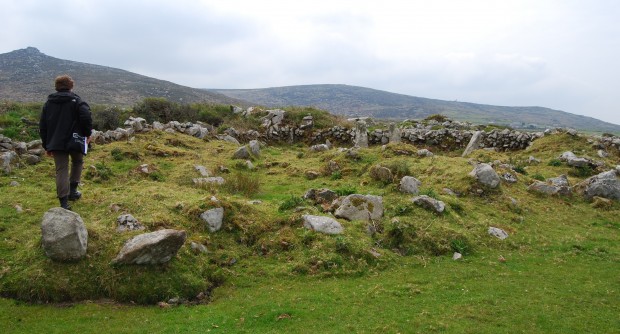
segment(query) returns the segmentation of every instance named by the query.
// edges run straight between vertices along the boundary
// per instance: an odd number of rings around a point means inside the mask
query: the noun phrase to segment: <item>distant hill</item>
[[[323,84],[324,85],[307,85],[257,89],[215,89],[210,91],[224,94],[231,97],[245,100],[269,107],[279,107],[295,105],[300,106],[313,106],[337,114],[351,117],[360,116],[369,116],[378,118],[397,119],[418,119],[434,114],[442,114],[456,120],[467,121],[479,124],[493,123],[511,126],[515,128],[536,129],[551,127],[568,127],[584,131],[620,133],[620,125],[604,122],[596,119],[542,107],[514,107],[498,106],[424,98],[411,96],[356,86]]]
[[[59,59],[44,54],[34,47],[29,47],[0,55],[0,100],[8,100],[20,102],[43,102],[48,94],[54,92],[53,83],[56,76],[63,74],[68,74],[76,79],[75,92],[91,104],[102,104],[124,106],[130,106],[147,97],[164,97],[171,101],[186,103],[199,102],[225,104],[242,103],[236,99],[212,92],[183,86],[166,81],[156,79],[115,68]]]
[[[591,132],[606,132],[620,134],[620,126],[592,118],[541,107],[509,107],[422,98],[355,86],[326,84],[238,90],[226,89],[196,89],[114,68],[55,58],[44,54],[33,47],[0,54],[0,99],[21,102],[43,102],[48,94],[53,93],[53,79],[58,75],[66,73],[76,78],[76,92],[91,104],[102,104],[129,107],[147,97],[163,97],[176,103],[200,103],[233,104],[244,106],[259,105],[270,107],[297,106],[313,106],[339,115],[350,116],[368,116],[387,119],[420,119],[432,114],[443,114],[453,119],[481,124],[492,123],[506,125],[521,129],[539,129],[549,127],[568,127]]]

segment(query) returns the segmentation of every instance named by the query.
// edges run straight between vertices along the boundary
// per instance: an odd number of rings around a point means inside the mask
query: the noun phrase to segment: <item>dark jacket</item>
[[[85,102],[81,100],[79,96],[70,91],[60,91],[48,96],[47,102],[43,105],[39,126],[40,135],[43,147],[47,151],[66,151],[66,146],[72,133],[76,132],[85,137],[89,137],[92,132],[92,119],[89,105]],[[76,125],[73,130],[74,121]]]

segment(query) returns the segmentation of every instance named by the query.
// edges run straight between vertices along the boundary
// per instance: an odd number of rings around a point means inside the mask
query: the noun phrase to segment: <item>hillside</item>
[[[114,68],[55,58],[44,54],[34,47],[29,47],[0,55],[0,100],[8,100],[20,102],[43,102],[47,95],[53,92],[53,79],[60,74],[68,74],[76,78],[76,84],[75,91],[83,98],[91,104],[102,104],[122,106],[130,106],[146,97],[164,97],[173,102],[184,103],[202,102],[223,104],[242,103],[236,99],[219,94],[191,88]]]
[[[497,106],[463,102],[439,100],[405,95],[361,87],[345,85],[329,85],[307,85],[257,89],[224,89],[210,90],[232,97],[249,101],[271,107],[292,106],[311,106],[349,117],[366,116],[391,119],[419,119],[434,114],[442,114],[459,121],[468,121],[478,124],[492,123],[505,125],[509,125],[515,128],[534,128],[567,127],[585,131],[620,133],[620,125],[604,122],[596,119],[542,107],[515,107]]]
[[[261,142],[256,151],[251,145],[240,145],[214,131],[201,139],[184,123],[144,124],[134,119],[125,128],[95,135],[86,161],[81,186],[82,198],[71,205],[82,218],[89,237],[85,256],[73,262],[52,261],[43,247],[42,216],[59,203],[55,197],[54,160],[42,154],[36,142],[21,143],[0,137],[1,167],[11,167],[0,173],[0,323],[5,333],[63,332],[202,332],[211,330],[222,333],[613,333],[619,326],[620,201],[585,198],[577,186],[589,176],[607,171],[618,170],[620,142],[616,138],[597,139],[559,130],[537,139],[525,150],[501,151],[480,149],[462,158],[462,146],[422,143],[414,145],[404,141],[353,149],[350,145],[324,146],[321,151],[299,142],[284,144],[285,141],[267,140],[273,128],[257,127]],[[162,230],[183,230],[186,236],[175,254],[160,264],[118,264],[112,262],[132,238]],[[473,162],[489,163],[503,177],[495,187],[485,186],[469,175]],[[545,194],[531,190],[530,186],[540,180],[559,179],[571,186],[571,194]],[[343,228],[333,235],[307,223],[305,215],[326,217]],[[596,164],[574,166],[557,158],[567,150]],[[437,211],[414,202],[414,196],[425,195],[444,204],[443,210]],[[340,210],[351,195],[364,215],[354,218]],[[119,230],[124,215],[131,214],[143,229]],[[410,176],[418,179],[417,191],[402,191],[401,180]],[[206,213],[222,210],[219,228],[204,218]],[[614,143],[602,155],[595,141],[606,140]],[[17,119],[37,113],[37,110],[12,111]],[[288,126],[301,127],[301,117],[285,118]],[[250,146],[251,154],[235,159],[242,146]],[[501,239],[489,233],[490,228],[501,229],[507,237]],[[43,160],[27,162],[37,152]],[[223,183],[208,183],[207,180],[223,179]],[[369,199],[380,197],[383,201],[369,203]],[[389,178],[376,172],[387,169]],[[230,130],[231,122],[219,127]],[[239,117],[230,112],[230,121]],[[305,116],[305,111],[297,111],[297,116]],[[423,148],[433,153],[421,155]]]

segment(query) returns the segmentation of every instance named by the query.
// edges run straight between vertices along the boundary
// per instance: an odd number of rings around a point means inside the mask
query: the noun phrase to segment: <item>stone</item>
[[[334,201],[338,196],[335,192],[331,190],[326,188],[320,189],[311,189],[306,192],[303,197],[311,201],[315,204],[319,204],[330,203]]]
[[[366,148],[368,147],[368,134],[366,124],[367,123],[358,121],[357,123],[356,121],[356,126],[354,134],[354,145],[355,147]]]
[[[186,240],[186,232],[182,230],[165,229],[163,230],[137,235],[126,242],[115,259],[112,260],[112,264],[120,265],[125,264],[136,264],[141,265],[145,264],[149,265],[166,263],[172,259]]]
[[[207,247],[205,245],[198,243],[194,242],[190,242],[190,247],[195,254],[204,254],[208,253]]]
[[[461,257],[463,257],[461,253],[457,252],[454,252],[452,258],[454,260],[459,260],[463,258]]]
[[[217,185],[221,185],[225,183],[225,180],[221,177],[208,177],[204,178],[195,178],[193,179],[193,183],[198,186]]]
[[[246,160],[251,158],[250,154],[246,146],[242,146],[238,148],[233,155],[233,159],[241,159]]]
[[[396,127],[396,125],[392,123],[389,127],[389,142],[392,143],[400,143],[401,141],[402,132],[400,128]]]
[[[493,167],[485,163],[481,163],[476,166],[469,174],[471,176],[475,178],[478,182],[484,186],[491,188],[496,188],[500,183],[500,178],[493,168]]]
[[[120,215],[117,219],[117,232],[131,231],[140,230],[144,230],[145,228],[137,219],[130,214],[122,214],[124,215]]]
[[[11,173],[16,161],[18,157],[17,153],[16,153],[12,151],[6,151],[8,152],[3,152],[0,156],[0,167],[3,172],[7,174]]]
[[[328,145],[326,144],[316,144],[318,145],[313,145],[310,147],[310,151],[313,152],[322,152],[327,151],[330,149]]]
[[[251,154],[257,157],[260,157],[260,143],[257,141],[259,140],[252,140],[249,142],[249,146]]]
[[[420,181],[414,177],[410,176],[405,176],[401,179],[400,183],[399,190],[404,193],[408,193],[416,195],[419,193],[419,188],[421,185],[421,181]]]
[[[570,187],[564,186],[559,186],[545,182],[535,180],[532,184],[528,186],[528,191],[531,191],[548,195],[562,195],[567,196],[571,194],[571,190]]]
[[[508,183],[514,183],[518,182],[516,175],[509,173],[505,173],[501,175],[501,179]]]
[[[371,195],[352,194],[345,197],[342,201],[340,205],[335,211],[334,215],[338,218],[344,218],[348,220],[361,220],[366,221],[380,219],[383,215],[383,206],[382,197]]]
[[[206,167],[205,167],[201,165],[196,165],[194,166],[195,170],[199,172],[201,176],[205,177],[209,177],[210,175],[210,174]]]
[[[40,162],[41,160],[41,158],[37,155],[26,153],[21,156],[22,160],[23,160],[29,165],[34,165]]]
[[[582,182],[579,186],[579,188],[584,188],[583,193],[586,198],[591,200],[595,196],[596,196],[613,200],[620,201],[620,180],[618,179],[617,170],[614,169],[591,177]]]
[[[499,228],[493,227],[489,227],[488,232],[489,235],[493,236],[502,240],[506,239],[508,236],[508,234],[503,230]]]
[[[218,138],[224,141],[232,143],[238,145],[240,145],[239,141],[235,138],[229,135],[226,135],[222,136],[218,136]]]
[[[482,131],[476,131],[472,136],[461,157],[465,157],[472,153],[475,150],[480,148],[480,144],[482,140]]]
[[[442,213],[445,209],[445,203],[441,201],[435,199],[426,195],[421,195],[413,198],[412,201],[414,203],[425,208],[425,209],[433,211],[437,213]]]
[[[427,149],[421,149],[417,151],[417,155],[420,157],[432,157],[434,154],[430,151]]]
[[[316,171],[309,170],[304,173],[305,177],[309,180],[313,180],[319,177],[320,175],[320,173]]]
[[[87,251],[88,237],[88,233],[80,214],[58,207],[49,210],[44,214],[41,226],[42,236],[42,246],[45,252],[46,256],[53,260],[62,262],[79,260],[85,256]]]
[[[302,218],[304,223],[304,227],[315,231],[327,234],[341,234],[343,231],[343,227],[338,221],[333,218],[325,216],[303,215]]]
[[[14,180],[10,182],[9,186],[14,187],[20,186],[20,183],[16,181],[15,182]]]
[[[216,232],[220,230],[222,226],[224,214],[224,208],[213,208],[215,209],[208,210],[204,212],[200,215],[200,218],[205,221],[210,232]]]
[[[370,175],[372,179],[385,183],[389,183],[392,182],[394,177],[390,169],[386,167],[378,165],[375,165],[370,171]]]

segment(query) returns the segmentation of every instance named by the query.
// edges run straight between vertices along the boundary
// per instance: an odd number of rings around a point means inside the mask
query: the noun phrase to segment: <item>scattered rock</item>
[[[502,173],[501,179],[508,183],[514,183],[518,182],[517,176],[510,173],[504,173],[503,175]]]
[[[306,192],[303,197],[311,201],[315,204],[319,204],[330,203],[334,201],[338,196],[335,192],[331,190],[326,188],[320,189],[311,189]]]
[[[457,252],[454,252],[453,256],[452,257],[453,260],[459,260],[463,258],[461,257],[463,257],[461,253]]]
[[[221,229],[224,215],[224,208],[216,208],[203,212],[199,217],[204,220],[207,224],[207,226],[210,232],[215,232]]]
[[[382,197],[378,196],[370,195],[353,194],[345,197],[342,201],[340,205],[335,211],[334,215],[339,218],[344,218],[348,220],[362,220],[366,221],[380,219],[383,215],[383,206]]]
[[[442,213],[445,209],[445,203],[441,201],[435,199],[426,195],[420,195],[420,196],[413,197],[412,202],[429,210],[433,211],[437,213]]]
[[[198,186],[215,185],[221,185],[225,183],[225,180],[221,177],[208,177],[204,178],[195,178],[193,179],[193,183]]]
[[[201,165],[196,165],[194,166],[195,170],[199,172],[201,176],[205,177],[209,177],[210,175],[210,174],[206,167],[205,167]]]
[[[233,159],[239,159],[246,160],[251,158],[250,154],[246,146],[242,146],[238,148],[233,155]]]
[[[194,242],[192,242],[191,241],[190,246],[192,250],[195,254],[201,254],[199,253],[205,254],[208,252],[207,247],[202,244]]]
[[[405,176],[401,179],[399,188],[401,192],[406,193],[408,193],[416,195],[419,193],[419,188],[421,185],[421,181],[420,181],[414,177],[410,176]]]
[[[44,214],[41,226],[42,234],[42,246],[46,255],[53,260],[58,261],[73,261],[78,260],[86,255],[88,239],[88,232],[80,215],[74,212],[58,207],[49,210]]]
[[[427,149],[421,149],[417,151],[417,155],[420,157],[432,157],[434,154],[430,151]]]
[[[304,227],[319,232],[327,234],[340,234],[343,232],[343,228],[341,224],[336,220],[330,217],[325,216],[303,215],[302,218],[304,223]]]
[[[372,179],[385,183],[390,183],[392,182],[394,177],[390,169],[386,167],[378,165],[372,167],[369,173]]]
[[[499,228],[493,227],[489,227],[488,232],[489,235],[493,236],[502,240],[506,239],[508,236],[508,234],[503,230]]]
[[[117,231],[119,232],[139,230],[144,230],[145,228],[137,219],[130,214],[123,214],[117,218]]]
[[[112,260],[112,264],[160,264],[168,262],[173,258],[184,243],[186,239],[186,232],[181,230],[165,229],[154,232],[142,234],[136,236],[126,242],[115,259]]]
[[[259,140],[252,140],[249,142],[249,146],[251,154],[257,157],[260,157],[260,143],[257,141]]]
[[[309,180],[313,180],[319,177],[320,175],[320,173],[316,171],[311,170],[304,172],[305,177]]]
[[[9,186],[14,187],[20,186],[20,183],[16,181],[11,181],[9,184]]]
[[[591,199],[596,196],[613,200],[620,201],[620,181],[617,176],[618,172],[614,169],[591,177],[587,179],[578,185],[578,189],[583,189],[583,194],[587,199]]]
[[[481,184],[486,187],[492,188],[496,188],[500,183],[500,179],[498,175],[493,168],[493,167],[485,163],[480,163],[468,174],[473,177]]]
[[[607,210],[612,208],[613,204],[612,200],[606,198],[595,196],[592,198],[592,202],[591,206],[594,208]]]

